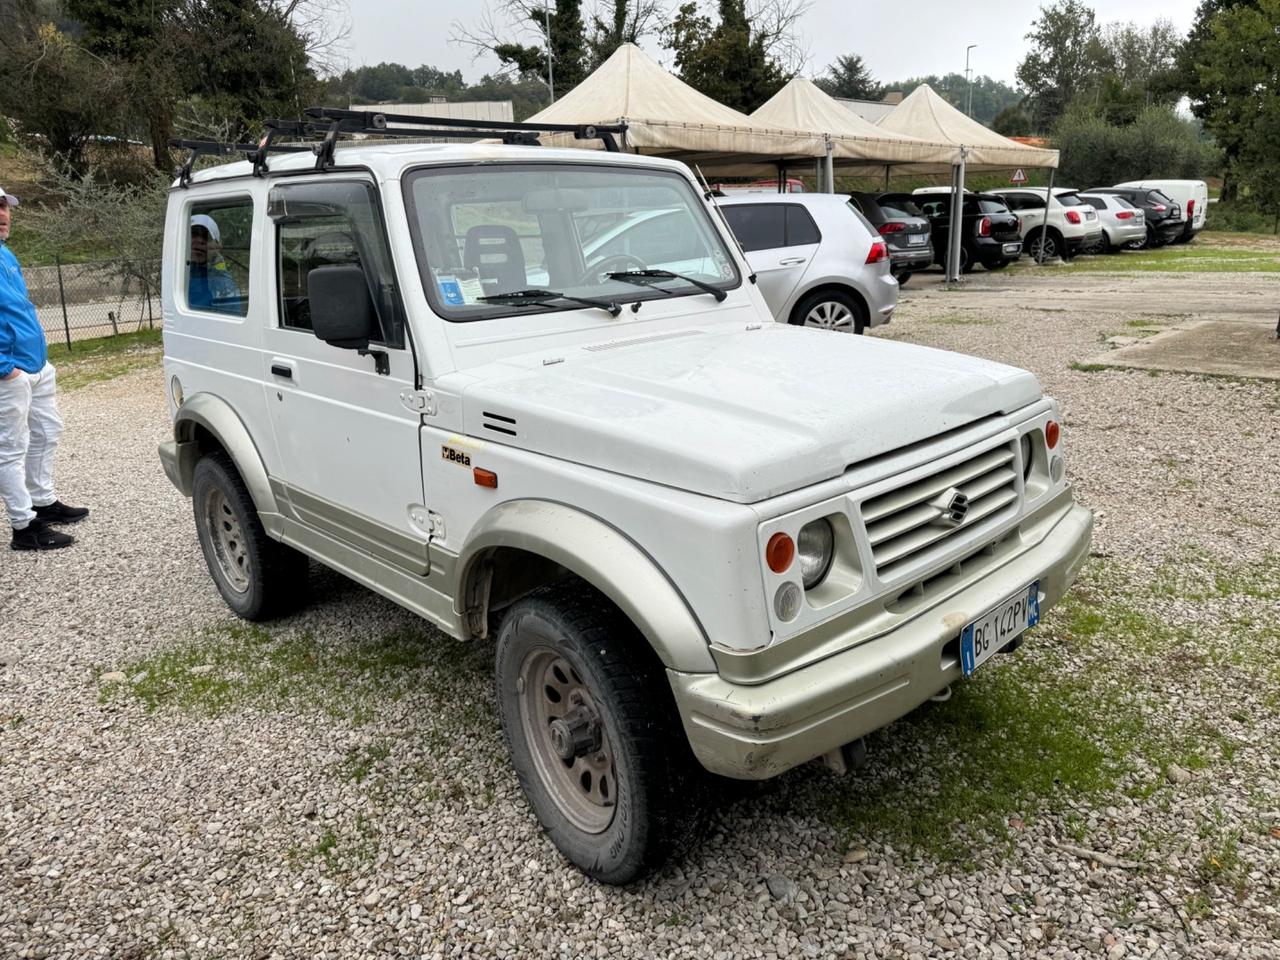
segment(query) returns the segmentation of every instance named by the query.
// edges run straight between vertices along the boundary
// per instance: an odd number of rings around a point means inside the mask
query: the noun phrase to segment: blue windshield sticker
[[[436,279],[438,287],[445,304],[452,306],[460,306],[466,303],[461,286],[456,278],[452,276],[441,276]]]

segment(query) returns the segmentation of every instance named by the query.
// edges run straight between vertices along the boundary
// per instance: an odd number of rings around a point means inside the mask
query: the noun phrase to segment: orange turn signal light
[[[487,469],[476,467],[473,471],[473,476],[475,484],[482,487],[491,488],[496,488],[498,484],[497,474]]]
[[[766,561],[770,569],[777,574],[782,574],[790,567],[795,555],[795,544],[792,538],[784,532],[777,532],[771,536],[767,544],[765,552]]]
[[[1054,421],[1048,421],[1045,428],[1045,438],[1048,449],[1055,448],[1059,439],[1060,429],[1058,423]]]

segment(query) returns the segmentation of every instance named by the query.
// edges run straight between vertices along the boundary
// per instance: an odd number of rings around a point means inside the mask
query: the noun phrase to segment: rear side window
[[[1106,201],[1098,197],[1082,197],[1080,198],[1099,211],[1106,209]]]
[[[242,317],[247,316],[249,303],[249,265],[251,261],[253,202],[247,197],[194,203],[190,208],[185,263],[185,292],[187,307],[192,310]]]
[[[1173,206],[1173,201],[1161,192],[1157,190],[1152,190],[1148,195],[1148,200],[1153,203],[1162,204],[1169,206]]]
[[[1124,197],[1118,195],[1112,198],[1119,207],[1123,209],[1136,209],[1134,204]]]
[[[721,208],[730,226],[745,252],[782,247],[786,245],[785,207],[780,204],[725,205]]]
[[[799,205],[786,205],[785,223],[786,229],[786,245],[791,246],[815,244],[820,242],[821,235],[816,224],[807,209]]]
[[[358,266],[363,272],[382,330],[382,344],[398,348],[404,346],[403,310],[385,236],[381,214],[373,185],[362,181],[327,181],[275,187],[270,193],[269,213],[276,225],[280,326],[289,329],[310,331],[312,327],[307,278],[313,270],[328,266]]]

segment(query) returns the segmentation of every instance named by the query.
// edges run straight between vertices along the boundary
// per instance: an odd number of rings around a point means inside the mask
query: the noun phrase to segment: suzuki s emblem
[[[932,522],[937,525],[953,528],[960,526],[966,518],[969,508],[969,499],[966,494],[956,488],[950,487],[929,503],[939,512]]]

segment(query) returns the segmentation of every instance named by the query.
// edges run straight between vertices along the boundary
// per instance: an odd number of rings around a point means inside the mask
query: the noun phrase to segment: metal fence
[[[153,328],[160,323],[160,304],[157,286],[158,264],[111,261],[65,264],[57,261],[53,267],[24,267],[23,272],[30,298],[36,307],[39,320],[49,342],[64,342],[73,353],[75,341],[123,334]]]

